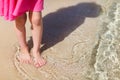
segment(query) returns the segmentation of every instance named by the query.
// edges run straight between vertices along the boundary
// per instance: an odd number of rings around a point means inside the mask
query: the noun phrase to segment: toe
[[[26,60],[23,60],[23,63],[26,63]]]
[[[46,63],[45,62],[44,60],[40,61],[39,60],[39,65],[42,66]]]
[[[24,63],[24,60],[20,59],[20,63]]]
[[[39,63],[38,63],[34,65],[36,66],[34,67],[38,67],[36,68],[40,67]]]
[[[31,58],[28,62],[31,64],[32,62]]]
[[[28,60],[25,61],[27,65],[29,62]]]
[[[36,61],[38,60],[34,60],[34,66],[38,68],[39,67],[39,63]]]
[[[39,65],[41,68],[42,64],[42,63],[43,62],[39,61]]]

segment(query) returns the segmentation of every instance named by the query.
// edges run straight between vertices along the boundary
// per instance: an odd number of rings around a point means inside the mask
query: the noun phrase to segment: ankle
[[[40,53],[40,50],[35,48],[32,48],[32,52],[35,53]]]
[[[22,47],[20,48],[22,52],[26,52],[24,53],[29,52],[28,49],[27,45],[26,47]]]

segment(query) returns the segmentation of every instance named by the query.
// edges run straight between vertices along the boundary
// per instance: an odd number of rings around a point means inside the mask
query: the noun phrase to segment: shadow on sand
[[[73,31],[82,24],[84,23],[85,19],[85,18],[89,17],[90,18],[94,18],[99,16],[101,11],[101,6],[94,3],[81,3],[77,4],[78,5],[62,8],[60,9],[55,12],[51,13],[47,15],[43,18],[43,22],[44,28],[43,33],[42,44],[44,44],[43,48],[42,46],[41,48],[41,52],[42,52],[47,49],[53,46],[64,39],[66,37]],[[33,44],[32,41],[32,37],[30,37],[30,40],[28,42],[29,47],[32,48]]]

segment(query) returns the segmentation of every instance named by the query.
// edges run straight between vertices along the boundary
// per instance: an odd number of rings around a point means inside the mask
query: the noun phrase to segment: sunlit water
[[[92,72],[91,70],[91,75],[89,75],[89,78],[92,80],[120,80],[120,4],[118,0],[112,1],[114,0],[107,0],[102,2],[103,8],[103,13],[101,17],[100,18],[100,22],[99,26],[101,27],[100,31],[98,33],[99,37],[98,42],[95,47],[95,49],[93,49],[95,53],[93,53],[94,57],[94,59],[91,59],[94,61],[93,65],[91,69],[93,68]]]

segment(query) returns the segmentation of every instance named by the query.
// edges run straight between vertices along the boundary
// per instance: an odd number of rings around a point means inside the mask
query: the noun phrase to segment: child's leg
[[[31,24],[32,33],[33,41],[33,47],[32,54],[34,58],[35,62],[35,66],[38,67],[39,67],[45,64],[47,62],[40,56],[40,52],[39,51],[41,43],[43,30],[42,18],[41,14],[42,16],[41,12],[29,12],[29,16]]]
[[[25,27],[26,19],[27,18],[26,14],[24,14],[16,18],[15,23],[15,29],[19,43],[19,44],[21,48],[21,54],[19,55],[20,59],[20,62],[25,63],[29,63],[30,61],[30,57],[27,44],[26,41],[26,31]]]

